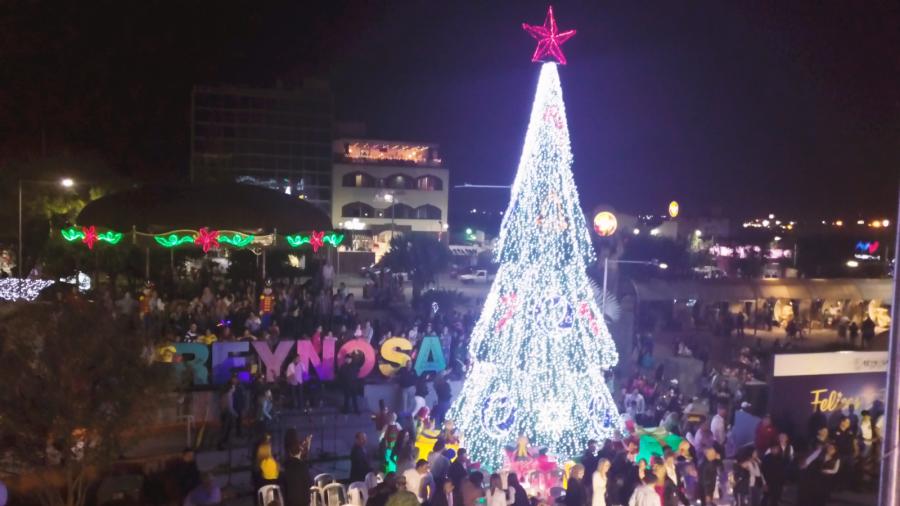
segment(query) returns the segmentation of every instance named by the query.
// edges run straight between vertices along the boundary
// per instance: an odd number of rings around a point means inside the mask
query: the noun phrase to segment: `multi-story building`
[[[279,190],[307,199],[330,212],[333,125],[334,119],[332,92],[323,82],[305,81],[303,87],[263,89],[228,86],[198,86],[193,89],[191,117],[191,180],[195,182],[224,181],[247,183]]]
[[[433,232],[439,237],[446,237],[448,208],[449,172],[443,165],[438,144],[362,139],[339,139],[333,143],[334,164],[332,174],[332,220],[336,228],[352,230],[366,230],[379,242],[397,231]]]

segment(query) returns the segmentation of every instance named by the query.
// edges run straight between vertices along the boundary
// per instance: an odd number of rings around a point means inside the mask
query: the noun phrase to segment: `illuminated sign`
[[[678,216],[680,207],[678,202],[677,201],[673,201],[669,203],[668,210],[669,215],[671,218],[675,218]]]
[[[867,260],[878,260],[881,258],[878,252],[880,245],[878,241],[858,241],[855,247],[854,257],[858,259]]]
[[[330,381],[335,379],[336,366],[341,365],[348,354],[359,353],[364,361],[358,375],[362,379],[377,370],[385,377],[391,377],[409,362],[413,361],[413,371],[420,376],[427,373],[444,371],[447,366],[438,336],[425,336],[417,348],[407,339],[402,337],[390,337],[380,345],[378,357],[373,346],[366,341],[358,339],[350,340],[337,349],[337,339],[333,337],[324,337],[318,350],[309,339],[280,341],[274,350],[264,341],[215,342],[210,345],[198,343],[176,343],[161,347],[167,352],[159,354],[157,361],[168,363],[182,371],[189,371],[194,385],[224,384],[236,373],[245,379],[249,379],[248,372],[254,364],[260,364],[265,374],[265,382],[278,382],[289,361],[296,357],[300,358],[297,374],[302,377],[304,382],[309,380],[313,371],[319,380]]]
[[[614,234],[617,228],[617,218],[611,212],[605,211],[601,211],[594,216],[593,221],[593,227],[598,236],[603,237],[608,237]]]

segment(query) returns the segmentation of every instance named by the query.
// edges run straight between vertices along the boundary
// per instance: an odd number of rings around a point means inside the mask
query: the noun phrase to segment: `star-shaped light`
[[[323,241],[324,233],[326,232],[322,231],[317,232],[312,230],[309,242],[314,252],[317,252],[319,248],[324,245]]]
[[[88,248],[92,250],[94,245],[98,239],[98,235],[96,231],[96,226],[92,225],[88,227],[82,227],[82,232],[84,236],[82,240],[88,247]]]
[[[205,226],[199,230],[199,234],[194,240],[195,244],[200,244],[204,253],[208,252],[212,248],[217,248],[220,246],[218,238],[219,232],[216,230],[209,231]]]
[[[526,31],[534,38],[539,41],[537,47],[532,57],[533,62],[543,61],[547,59],[554,59],[564,66],[566,63],[566,59],[560,48],[562,44],[575,35],[576,30],[570,30],[560,33],[557,26],[552,7],[550,6],[543,26],[536,26],[523,23],[522,27]]]

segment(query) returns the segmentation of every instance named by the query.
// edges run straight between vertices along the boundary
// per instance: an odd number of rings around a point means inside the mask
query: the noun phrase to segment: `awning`
[[[803,280],[791,279],[762,279],[760,280],[754,280],[756,283],[756,293],[759,298],[794,299],[806,300],[814,298],[803,282]]]
[[[635,291],[639,301],[668,301],[693,299],[709,302],[736,302],[768,298],[810,300],[880,300],[886,304],[890,304],[892,300],[892,279],[758,279],[682,280],[670,281],[657,279],[646,281],[632,281]]]

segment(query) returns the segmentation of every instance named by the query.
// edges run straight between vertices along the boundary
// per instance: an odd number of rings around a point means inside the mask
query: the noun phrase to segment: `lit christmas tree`
[[[501,466],[505,446],[513,444],[522,433],[529,438],[531,444],[563,459],[580,453],[588,439],[607,439],[620,424],[619,414],[602,375],[617,363],[617,353],[598,306],[586,270],[595,258],[571,169],[572,153],[556,61],[542,64],[524,147],[495,252],[500,267],[471,338],[469,350],[472,366],[449,415],[460,427],[465,445],[474,459],[493,471]],[[574,35],[574,31],[558,33],[551,8],[544,26],[522,25],[540,42],[532,60],[539,61],[547,57],[566,63],[558,45]]]

